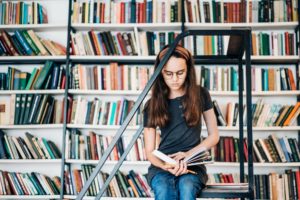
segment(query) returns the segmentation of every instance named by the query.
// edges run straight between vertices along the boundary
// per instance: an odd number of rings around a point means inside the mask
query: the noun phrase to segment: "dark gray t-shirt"
[[[165,127],[160,128],[161,132],[161,141],[158,150],[166,154],[172,154],[180,151],[184,152],[189,150],[196,146],[200,143],[201,125],[194,127],[189,127],[186,122],[184,116],[184,112],[182,104],[182,97],[176,97],[178,98],[168,100],[169,121]],[[206,88],[201,87],[200,91],[202,106],[202,112],[204,112],[214,107],[213,106],[210,95]],[[204,165],[194,166],[188,167],[188,169],[196,171],[202,183],[206,184],[208,178],[207,176],[206,169]],[[164,171],[163,169],[151,165],[148,170],[148,175],[147,177],[149,185],[153,177],[159,172]],[[144,110],[144,127],[147,127],[147,123],[148,119],[147,110]]]

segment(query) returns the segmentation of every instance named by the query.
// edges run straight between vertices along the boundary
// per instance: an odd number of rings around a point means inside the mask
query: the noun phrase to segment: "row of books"
[[[296,77],[291,69],[287,67],[281,67],[271,68],[273,67],[263,68],[254,67],[251,69],[252,87],[252,91],[275,91],[296,90]],[[209,67],[201,66],[196,68],[196,74],[199,76],[200,73],[200,80],[196,82],[201,82],[201,86],[205,87],[211,91],[238,91],[238,83],[239,81],[237,67]],[[245,78],[245,69],[244,71],[244,76]],[[244,86],[246,80],[244,79]]]
[[[93,0],[89,1],[73,1],[72,23],[160,23],[181,22],[181,0],[175,0],[169,1],[165,0],[161,1],[156,0],[144,1],[137,1],[133,0],[127,1],[103,1],[105,2]]]
[[[144,56],[153,55],[157,55],[163,47],[167,44],[171,44],[179,34],[179,32],[163,32],[161,31],[157,32],[145,31],[147,32],[143,31],[138,33],[139,34],[140,46],[141,55]]]
[[[200,23],[236,23],[251,22],[255,23],[260,22],[283,22],[298,21],[298,11],[297,13],[298,6],[297,1],[291,0],[286,1],[284,0],[277,0],[275,1],[271,0],[267,1],[261,0],[248,1],[244,0],[232,2],[224,0],[225,1],[218,1],[198,0],[194,1],[190,0],[185,2],[185,18],[187,22]]]
[[[106,136],[98,135],[93,132],[91,132],[87,135],[82,134],[78,129],[72,129],[71,131],[67,131],[66,138],[66,142],[65,155],[66,159],[70,159],[93,160],[99,160],[102,156],[112,140],[114,136]],[[146,160],[146,156],[144,146],[144,141],[142,136],[136,142],[126,158],[126,160],[131,161],[142,161]],[[113,160],[115,161],[119,160],[128,144],[129,144],[131,138],[124,136],[117,143],[112,152],[108,158],[108,160]]]
[[[262,99],[258,99],[257,103],[252,104],[252,123],[254,127],[259,127],[282,126],[288,126],[296,124],[297,117],[299,116],[300,110],[300,102],[298,102],[294,105],[269,104],[265,104]],[[220,126],[239,126],[239,120],[240,116],[238,108],[238,103],[230,102],[226,104],[220,105],[214,99],[213,103],[214,111],[216,115],[218,124]],[[243,124],[246,124],[247,117],[246,108],[245,104],[243,107]]]
[[[69,98],[68,100],[69,104],[67,122],[73,124],[82,124],[105,125],[121,125],[124,121],[134,105],[134,101],[123,98],[121,100],[113,101],[107,101],[96,98],[91,101],[82,96],[78,96],[78,98],[74,99]],[[130,125],[136,125],[141,123],[142,117],[142,109],[141,107],[134,116],[129,124]]]
[[[140,42],[140,49],[137,48],[134,32],[123,33],[119,32],[101,32],[97,33],[94,31],[89,31],[86,33],[82,32],[72,33],[72,47],[74,55],[138,55],[139,50],[142,56],[156,55],[167,42],[171,43],[178,33],[174,32],[153,32],[149,31],[143,32],[139,32],[138,35]],[[295,34],[293,33],[278,31],[280,32],[262,32],[252,33],[252,55],[270,55],[274,56],[295,55]],[[185,47],[189,49],[194,55],[222,55],[226,52],[229,41],[229,36],[194,36],[184,38],[185,42]]]
[[[256,32],[252,33],[252,50],[251,48],[252,55],[266,55],[279,56],[292,55],[296,55],[295,49],[297,48],[295,46],[296,42],[295,35],[294,33],[286,32],[273,32],[269,33],[265,32],[259,32],[255,33]]]
[[[135,36],[133,32],[113,32],[109,31],[105,32],[100,32],[96,33],[96,32],[92,30],[87,32],[81,32],[71,33],[71,40],[72,54],[75,55],[138,55],[137,46]]]
[[[12,124],[16,125],[25,124],[49,124],[53,123],[55,124],[59,124],[63,122],[63,100],[56,99],[48,94],[12,94],[8,100],[2,100],[0,103],[1,108],[0,117],[0,125],[7,125]]]
[[[268,137],[269,138],[263,139],[259,139],[255,140],[253,146],[256,158],[257,158],[259,162],[299,162],[300,160],[299,144],[295,138],[290,138],[284,137],[278,138],[273,134]]]
[[[299,162],[300,155],[299,150],[299,146],[297,140],[294,138],[287,138],[286,136],[278,138],[274,134],[270,134],[266,139],[260,138],[253,141],[253,161],[262,163],[269,162],[273,163],[276,162],[284,163],[287,162]],[[247,140],[243,138],[243,150],[241,151],[239,148],[239,138],[235,138],[230,136],[231,137],[220,137],[219,143],[211,150],[214,161],[223,162],[239,162],[239,156],[242,152],[244,157],[246,162],[248,161],[248,157],[247,153],[248,147]]]
[[[296,199],[300,198],[300,172],[299,170],[295,171],[290,170],[292,169],[288,169],[282,174],[278,174],[273,172],[267,175],[254,175],[254,181],[255,187],[254,189],[255,199],[280,199],[285,200],[292,199]]]
[[[271,172],[268,174],[258,174],[254,175],[254,199],[276,199],[281,200],[298,199],[300,196],[300,169],[295,170],[287,169],[283,173],[279,174],[280,173]],[[208,179],[207,186],[213,188],[227,188],[236,189],[239,187],[234,187],[240,185],[240,175],[235,173],[236,174],[230,174],[220,173],[218,174],[208,174]],[[248,177],[249,176],[245,175],[245,182],[248,182]]]
[[[153,73],[153,66],[119,65],[113,62],[108,65],[83,65],[79,64],[75,65],[70,69],[71,73],[69,88],[73,89],[90,90],[143,90],[143,89]],[[33,68],[32,73],[22,72],[16,68],[8,66],[8,73],[0,73],[0,90],[19,90],[42,89],[65,89],[66,74],[64,67],[47,60],[43,68]],[[264,68],[252,67],[252,91],[275,91],[296,90],[296,77],[293,71],[287,67],[273,67]],[[238,91],[238,76],[237,67],[231,66],[226,67],[216,66],[212,67],[200,66],[196,66],[197,84],[207,88],[211,91]],[[44,81],[36,81],[40,79]]]
[[[116,197],[149,197],[153,196],[150,191],[150,188],[144,176],[131,170],[126,175],[118,171],[110,183],[108,188],[105,192],[105,196]],[[81,165],[81,169],[71,169],[68,167],[66,167],[65,174],[65,182],[66,194],[75,195],[79,193],[87,179],[91,174],[95,167],[90,165]],[[100,190],[108,176],[108,174],[101,172],[97,176],[92,183],[87,192],[87,196],[94,196],[98,194]]]
[[[49,140],[48,141],[44,138],[38,137],[36,137],[26,131],[25,136],[24,138],[20,137],[9,136],[1,130],[0,131],[0,159],[59,159],[61,158],[61,154],[59,149],[58,148],[55,143]]]
[[[12,2],[8,1],[8,2],[3,1],[5,2],[0,2],[0,8],[1,12],[0,17],[0,24],[6,24],[4,25],[15,24],[44,24],[48,23],[48,17],[46,8],[39,3],[35,2],[27,3],[23,1],[16,2]]]
[[[78,64],[71,68],[71,84],[70,88],[74,89],[93,90],[143,90],[148,81],[153,73],[154,68],[149,66],[125,65],[119,65],[113,62],[108,65],[95,65],[91,66]]]
[[[0,170],[0,195],[59,195],[60,193],[61,186],[61,182],[60,178],[56,176],[52,178],[40,173],[34,172],[29,173],[11,172]]]
[[[62,65],[60,66],[51,61],[46,61],[43,67],[38,68],[34,68],[31,73],[26,72],[22,72],[21,70],[9,66],[7,72],[8,73],[0,73],[0,90],[28,90],[35,89],[33,90],[46,89],[64,89],[66,80],[66,74],[65,70]]]
[[[295,55],[295,43],[296,45],[295,38],[295,34],[291,32],[285,32],[280,31],[276,32],[252,32],[252,36],[251,55],[258,55],[265,56],[267,55],[272,56],[276,56]],[[229,36],[195,36],[191,37],[185,37],[184,40],[185,47],[191,51],[193,55],[224,55],[227,51],[229,40]]]
[[[35,56],[40,55],[44,56],[49,55],[55,56],[62,55],[66,55],[66,48],[62,45],[56,42],[49,40],[40,38],[33,30],[15,30],[13,35],[10,35],[7,31],[3,30],[0,33],[0,56]]]

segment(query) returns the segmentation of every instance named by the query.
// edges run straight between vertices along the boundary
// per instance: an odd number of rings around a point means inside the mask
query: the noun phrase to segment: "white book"
[[[265,161],[262,157],[254,141],[253,144],[253,149],[259,161],[259,162],[264,163]]]
[[[89,0],[89,6],[90,4],[89,9],[90,7],[89,12],[90,16],[89,17],[89,21],[87,22],[92,23],[93,23],[94,8],[94,0]]]
[[[105,9],[104,14],[105,12],[104,17],[104,23],[110,23],[110,17],[111,13],[110,15],[111,10],[110,6],[111,8],[111,1],[109,0],[105,0]]]
[[[171,4],[170,0],[165,0],[165,23],[170,23],[171,21],[171,19],[169,18],[171,18],[170,14],[171,16]]]
[[[199,156],[202,156],[204,152],[205,153],[209,154],[207,150],[206,152],[206,148],[199,148],[198,150],[191,155],[182,160],[187,163],[187,166],[199,165],[204,164],[212,163],[212,161],[200,161],[199,163]],[[168,164],[175,165],[177,164],[176,160],[170,157],[158,150],[155,150],[151,153],[160,159]],[[211,158],[210,155],[209,158]]]

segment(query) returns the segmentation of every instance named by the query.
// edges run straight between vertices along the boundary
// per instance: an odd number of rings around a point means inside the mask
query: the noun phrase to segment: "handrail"
[[[170,46],[165,56],[164,56],[140,95],[123,123],[118,131],[101,158],[99,162],[81,190],[76,199],[78,200],[82,200],[89,187],[93,181],[100,171],[108,157],[112,151],[117,142],[121,137],[126,128],[143,101],[150,90],[152,86],[162,70],[164,66],[168,61],[180,40],[187,36],[206,35],[222,35],[239,36],[243,38],[250,38],[251,30],[248,28],[238,28],[240,29],[228,30],[190,30],[182,33],[177,36],[174,41]],[[134,143],[141,133],[142,133],[143,127],[142,125],[135,134],[132,139],[129,145],[126,149],[121,158],[116,165],[109,177],[100,191],[97,195],[95,199],[100,199],[109,183],[119,168],[129,152]],[[248,51],[248,55],[246,52],[246,60],[250,60],[250,45],[245,50],[243,41],[241,42],[239,50],[236,55],[229,53],[227,54],[231,56],[224,57],[224,59],[228,59],[237,58],[241,59],[242,53],[244,50]],[[253,187],[249,185],[249,190]],[[251,124],[249,120],[247,125]],[[250,66],[250,62],[246,63]],[[247,96],[248,98],[248,91]],[[251,96],[251,90],[250,93]],[[249,137],[249,131],[248,134]]]

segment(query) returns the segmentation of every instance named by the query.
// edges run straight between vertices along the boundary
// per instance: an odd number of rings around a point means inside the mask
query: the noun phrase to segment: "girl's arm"
[[[145,148],[147,159],[155,166],[163,169],[169,171],[167,170],[171,168],[169,167],[167,167],[163,161],[162,161],[158,158],[152,154],[153,150],[155,150],[156,144],[156,138],[157,134],[156,133],[156,129],[152,128],[146,128],[145,126],[144,131],[144,136]]]
[[[186,152],[180,152],[170,155],[172,157],[176,160],[180,160],[183,159],[188,156],[191,155],[199,149],[205,147],[207,150],[211,148],[217,144],[219,140],[219,133],[218,131],[216,118],[213,109],[209,109],[203,113],[203,115],[206,125],[208,134],[207,138],[202,141],[201,143],[190,150]]]

